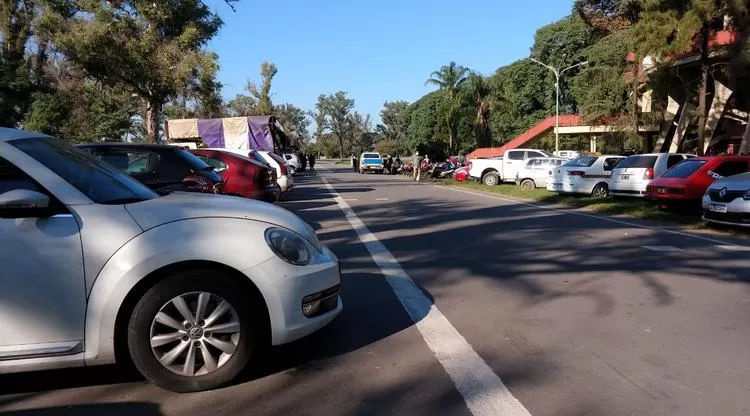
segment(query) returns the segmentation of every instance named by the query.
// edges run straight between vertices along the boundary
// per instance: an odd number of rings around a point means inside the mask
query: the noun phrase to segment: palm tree
[[[473,73],[469,75],[466,83],[465,94],[466,99],[471,106],[475,109],[474,127],[474,131],[476,139],[477,148],[490,147],[492,142],[492,133],[489,124],[489,119],[494,101],[492,88],[490,87],[488,79],[479,74]]]
[[[434,85],[447,94],[448,98],[448,105],[446,113],[446,120],[449,131],[449,151],[452,155],[454,142],[457,133],[458,123],[457,117],[460,103],[458,102],[460,98],[458,93],[461,87],[467,79],[471,72],[469,69],[459,65],[452,61],[449,64],[442,67],[438,71],[434,71],[427,80],[425,85]]]

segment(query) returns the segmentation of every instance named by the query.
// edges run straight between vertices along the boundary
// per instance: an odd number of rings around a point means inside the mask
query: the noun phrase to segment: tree
[[[227,111],[230,116],[235,117],[244,117],[254,115],[257,107],[257,101],[253,98],[246,95],[238,94],[231,100],[227,104]]]
[[[433,85],[437,87],[447,95],[447,104],[444,108],[444,113],[445,121],[448,127],[449,137],[448,149],[451,154],[454,149],[454,142],[456,139],[458,127],[458,116],[460,104],[458,96],[459,89],[466,80],[470,73],[469,69],[459,65],[454,62],[450,62],[439,70],[433,72],[427,80],[425,85]]]
[[[158,141],[161,112],[165,103],[180,92],[200,75],[200,69],[205,63],[208,54],[202,49],[217,32],[223,22],[203,2],[196,0],[168,0],[157,2],[134,0],[124,0],[116,2],[87,1],[83,2],[48,2],[39,23],[40,31],[53,40],[57,49],[64,53],[70,60],[84,68],[88,74],[109,85],[120,85],[126,87],[142,100],[147,139],[151,142]]]
[[[589,26],[595,29],[602,35],[607,35],[625,29],[629,27],[638,21],[643,5],[643,0],[575,0],[573,8],[574,12]]]
[[[477,147],[490,147],[492,143],[492,134],[489,120],[493,103],[493,96],[488,79],[479,74],[473,73],[469,77],[466,83],[465,94],[468,104],[474,108],[475,114],[473,124]]]
[[[256,115],[273,115],[274,107],[271,98],[271,92],[270,94],[273,79],[278,72],[275,64],[268,62],[263,62],[261,65],[261,84],[259,86],[252,82],[248,82],[247,89],[258,105],[255,110]]]
[[[728,9],[723,7],[725,2],[730,5],[739,4],[741,0],[675,0],[664,2],[651,0],[646,2],[639,23],[635,26],[636,44],[641,56],[651,55],[660,59],[670,55],[682,54],[697,48],[700,58],[700,81],[698,91],[698,153],[703,154],[706,143],[705,131],[708,111],[707,98],[709,70],[709,40],[717,30],[723,29],[723,18]]]
[[[398,141],[405,140],[408,128],[409,104],[407,101],[402,101],[385,102],[380,113],[381,119],[381,124],[376,125],[376,131],[388,139]]]
[[[345,155],[345,143],[351,147],[352,137],[346,134],[352,131],[350,127],[351,119],[349,118],[354,107],[354,100],[349,98],[346,92],[342,91],[335,92],[337,93],[327,95],[321,94],[316,104],[316,108],[320,117],[315,119],[320,129],[327,130],[334,134],[339,142],[340,155]]]
[[[291,104],[283,104],[276,107],[273,112],[286,131],[291,141],[291,147],[295,149],[301,149],[308,141],[310,137],[308,129],[310,122],[305,111]]]

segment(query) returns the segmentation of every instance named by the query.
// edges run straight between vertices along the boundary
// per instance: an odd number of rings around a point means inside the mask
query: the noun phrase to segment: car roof
[[[0,127],[0,142],[2,142],[20,139],[42,138],[47,137],[52,137],[41,133],[35,132],[12,128]]]
[[[78,144],[77,147],[97,148],[122,147],[135,148],[148,149],[159,150],[157,149],[181,150],[182,148],[178,146],[169,145],[165,144],[147,144],[139,143],[117,142],[112,143],[92,143]]]

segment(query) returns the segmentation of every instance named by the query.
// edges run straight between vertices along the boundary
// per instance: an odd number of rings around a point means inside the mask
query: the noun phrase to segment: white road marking
[[[589,214],[575,211],[557,206],[550,206],[540,205],[516,199],[500,197],[479,192],[473,192],[456,188],[438,185],[432,185],[436,187],[483,197],[521,204],[547,210],[552,210],[574,215],[597,219],[603,221],[644,229],[678,235],[717,244],[740,247],[745,247],[732,244],[725,241],[684,232],[656,227],[620,220],[599,215]]]
[[[727,245],[716,245],[717,248],[729,251],[746,251],[750,252],[750,247],[745,246]]]
[[[344,199],[344,201],[358,201],[358,199],[356,198],[346,198],[348,199]]]
[[[453,381],[457,389],[463,396],[468,408],[474,416],[512,416],[530,415],[529,411],[513,396],[501,380],[476,352],[466,340],[452,325],[442,313],[417,286],[385,246],[369,230],[329,182],[325,178],[321,178],[326,187],[333,195],[338,205],[382,272],[392,289],[411,318],[427,345]]]
[[[376,201],[387,201],[390,199],[388,198],[376,198]]]
[[[654,251],[661,252],[680,252],[685,250],[672,246],[640,246],[643,248]]]

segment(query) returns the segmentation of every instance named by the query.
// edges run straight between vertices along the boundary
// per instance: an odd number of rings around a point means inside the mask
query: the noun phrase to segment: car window
[[[685,159],[682,155],[670,155],[667,160],[667,169],[671,168],[679,163]]]
[[[726,177],[748,172],[748,161],[724,161],[719,164],[716,168],[712,169],[713,172],[721,176]]]
[[[629,168],[653,168],[657,160],[658,156],[649,156],[637,155],[628,157],[620,162],[617,166],[618,169]]]
[[[197,155],[197,157],[211,167],[218,173],[228,170],[228,165],[220,160],[215,158],[209,157],[207,156]]]
[[[94,202],[104,204],[119,204],[140,201],[159,197],[156,193],[126,174],[101,161],[96,157],[61,140],[52,138],[39,138],[35,139],[24,139],[11,141],[10,144],[22,151],[46,167],[66,181]]]
[[[275,161],[281,165],[285,165],[286,164],[285,160],[278,155],[272,152],[268,152],[267,154]]]
[[[603,166],[603,170],[606,171],[610,171],[617,167],[619,163],[620,163],[625,159],[621,158],[606,158],[604,161]]]
[[[369,159],[375,158],[376,159],[381,157],[377,154],[373,153],[364,153],[362,158]]]
[[[292,160],[292,156],[290,155],[284,155],[284,157],[288,160]]]
[[[577,158],[571,160],[562,165],[566,167],[589,167],[593,165],[596,161],[598,157],[591,157],[585,156]]]
[[[534,164],[535,164],[535,160],[528,160],[525,166],[527,168],[533,168]]]
[[[20,169],[8,161],[0,157],[0,194],[14,190],[29,190],[44,193],[43,189],[30,177]]]
[[[529,158],[530,157],[546,157],[548,156],[539,151],[535,151],[533,152],[527,152]]]
[[[524,158],[525,152],[521,151],[511,151],[507,152],[507,158],[510,160],[524,160]]]
[[[686,178],[690,176],[702,167],[707,161],[705,160],[688,159],[676,165],[660,176],[670,178]]]

